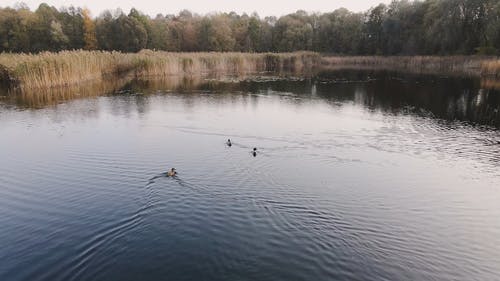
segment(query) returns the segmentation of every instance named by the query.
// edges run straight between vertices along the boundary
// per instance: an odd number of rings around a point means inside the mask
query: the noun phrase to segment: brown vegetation
[[[376,56],[348,56],[346,57],[324,57],[322,61],[322,67],[332,69],[338,68],[363,69],[381,69],[401,71],[414,73],[431,74],[446,74],[444,75],[454,74],[480,76],[488,75],[500,73],[500,62],[493,57],[473,56],[399,56],[386,57]]]
[[[98,51],[64,51],[56,53],[47,52],[38,54],[12,54],[6,53],[0,54],[0,82],[21,90],[45,89],[83,85],[83,82],[98,82],[104,80],[115,79],[119,77],[136,78],[146,80],[152,77],[159,78],[173,76],[235,75],[240,76],[265,72],[278,73],[286,72],[296,75],[308,74],[318,69],[383,69],[416,73],[435,74],[452,74],[480,76],[495,80],[500,73],[500,60],[494,57],[474,56],[450,56],[446,57],[428,56],[396,56],[392,57],[370,56],[340,56],[336,57],[328,56],[320,57],[317,53],[307,52],[283,53],[237,53],[233,52],[221,53],[212,52],[190,53],[178,53],[144,50],[138,53],[129,53]]]
[[[159,52],[145,50],[138,53],[128,53],[97,51],[63,51],[58,53],[22,54],[0,54],[0,74],[9,85],[22,89],[36,89],[75,85],[87,81],[101,80],[111,75],[131,75],[136,78],[145,78],[151,76],[186,75],[223,74],[240,74],[262,72],[276,72],[289,71],[295,73],[301,73],[312,70],[319,62],[319,55],[309,52],[283,53],[276,54],[272,53],[181,53]]]
[[[42,108],[48,105],[55,105],[65,101],[82,98],[92,98],[116,92],[123,88],[131,79],[126,78],[121,78],[117,79],[108,79],[100,81],[93,81],[86,83],[62,87],[31,89],[8,89],[5,94],[5,99],[11,103],[23,108]]]
[[[487,61],[483,62],[482,67],[482,72],[483,76],[487,76],[492,77],[492,76],[496,77],[500,77],[500,59],[494,59]]]

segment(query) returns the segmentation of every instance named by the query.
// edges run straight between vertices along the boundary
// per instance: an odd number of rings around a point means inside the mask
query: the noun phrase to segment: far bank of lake
[[[331,56],[310,52],[273,53],[174,53],[144,50],[138,53],[128,53],[97,51],[63,51],[58,53],[22,54],[0,54],[0,82],[4,88],[15,89],[23,91],[61,88],[77,86],[113,80],[134,79],[145,80],[163,78],[170,76],[201,76],[226,75],[239,76],[268,74],[287,75],[298,77],[309,77],[321,71],[336,69],[365,69],[395,71],[422,74],[473,76],[487,80],[490,87],[499,86],[500,62],[497,57],[473,56],[394,56],[390,57],[370,56]]]

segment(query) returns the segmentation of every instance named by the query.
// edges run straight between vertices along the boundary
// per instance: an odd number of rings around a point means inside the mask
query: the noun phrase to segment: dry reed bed
[[[491,76],[500,77],[500,59],[496,58],[498,59],[491,59],[487,61],[483,62],[482,67],[482,71],[483,75],[487,76]]]
[[[496,78],[491,78],[485,77],[487,78],[482,78],[481,81],[480,86],[481,84],[481,88],[488,89],[500,90],[500,79]]]
[[[0,54],[0,80],[11,86],[16,86],[21,89],[36,89],[75,85],[82,82],[106,79],[109,75],[126,74],[132,75],[137,78],[143,78],[151,76],[186,75],[200,75],[213,73],[224,74],[240,74],[267,71],[278,72],[282,71],[301,72],[310,70],[320,62],[320,55],[310,52],[282,53],[278,54],[270,53],[257,54],[253,53],[174,53],[145,50],[138,53],[128,53],[97,51],[64,51],[57,53],[46,52],[38,54]]]
[[[319,55],[311,52],[279,53],[180,53],[156,52],[145,50],[138,54],[136,63],[137,67],[135,73],[136,77],[179,75],[235,74],[243,74],[260,72],[264,71],[273,72],[289,71],[299,73],[312,70],[320,61]]]
[[[322,66],[328,68],[362,68],[377,69],[398,70],[417,73],[436,74],[462,74],[478,76],[492,75],[496,75],[500,74],[500,61],[493,57],[473,56],[448,56],[444,57],[434,56],[395,56],[391,57],[369,56],[354,56],[350,57],[323,57],[322,62]]]
[[[22,54],[14,54],[4,53],[0,54],[0,82],[23,90],[36,89],[48,89],[56,87],[77,85],[89,81],[96,82],[104,80],[115,79],[121,74],[136,78],[145,79],[152,76],[157,77],[165,77],[173,75],[194,75],[223,74],[242,75],[261,72],[291,72],[298,75],[311,72],[320,66],[324,68],[383,69],[435,74],[464,74],[489,77],[500,77],[500,59],[491,57],[465,56],[440,57],[434,56],[404,56],[388,57],[366,56],[338,57],[321,57],[317,54],[311,52],[277,53],[177,53],[144,50],[138,53],[128,53],[97,51],[63,51],[58,53]]]
[[[41,53],[36,55],[28,54],[0,54],[0,64],[7,72],[7,77],[3,79],[8,81],[6,82],[18,85],[22,88],[46,88],[54,86],[72,85],[78,82],[93,80],[101,78],[103,74],[118,72],[124,69],[131,69],[133,62],[131,57],[117,52],[103,52],[66,51],[58,53]]]

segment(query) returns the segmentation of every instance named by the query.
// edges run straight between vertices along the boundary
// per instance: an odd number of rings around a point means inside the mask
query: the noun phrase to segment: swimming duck
[[[167,171],[167,176],[170,177],[176,176],[177,173],[175,168],[171,168],[171,170]]]
[[[252,154],[255,158],[257,154],[257,148],[254,147],[252,153]]]
[[[229,138],[226,143],[227,145],[227,146],[231,147],[232,145],[231,141]]]

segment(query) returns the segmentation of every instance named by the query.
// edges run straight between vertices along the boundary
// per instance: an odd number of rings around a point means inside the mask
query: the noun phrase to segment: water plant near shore
[[[84,82],[100,80],[119,75],[131,75],[136,78],[143,78],[151,76],[186,75],[199,75],[215,73],[220,74],[242,74],[268,71],[275,72],[288,71],[294,73],[300,73],[311,70],[320,62],[320,55],[311,52],[275,53],[176,53],[145,50],[138,53],[128,53],[97,51],[64,51],[56,53],[45,52],[38,54],[0,54],[0,73],[4,84],[22,89],[35,89],[74,85]]]
[[[96,82],[104,80],[120,78],[124,76],[141,79],[159,78],[175,75],[235,75],[240,76],[265,72],[278,73],[286,72],[296,75],[309,74],[319,69],[382,69],[418,73],[447,75],[451,74],[481,76],[496,78],[500,72],[500,61],[495,57],[473,56],[451,56],[447,57],[427,56],[397,56],[391,57],[369,56],[324,56],[311,52],[277,53],[237,53],[225,52],[177,53],[158,51],[144,50],[138,53],[129,53],[98,51],[83,51],[65,51],[54,53],[47,52],[38,54],[16,54],[4,53],[0,54],[0,81],[12,88],[23,90],[44,89],[81,85],[86,82]]]
[[[490,60],[483,62],[482,66],[483,74],[484,76],[495,77],[497,78],[500,77],[500,59],[494,59]]]
[[[407,72],[425,74],[441,74],[445,75],[454,74],[479,76],[486,75],[493,73],[500,73],[500,62],[497,68],[491,66],[497,61],[495,57],[479,56],[393,56],[389,57],[377,56],[340,56],[336,57],[324,57],[322,60],[322,67],[330,69],[340,68],[369,69],[381,69]]]

